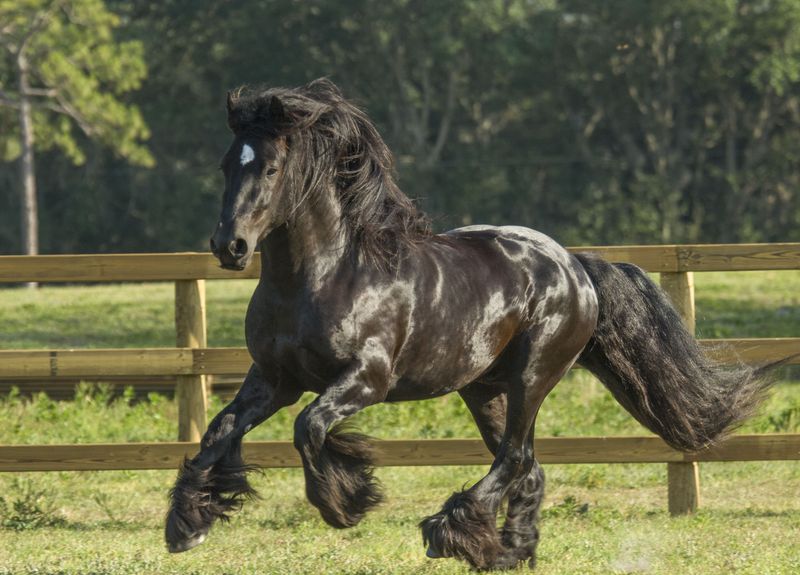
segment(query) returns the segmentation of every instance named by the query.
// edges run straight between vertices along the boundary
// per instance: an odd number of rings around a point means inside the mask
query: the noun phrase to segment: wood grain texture
[[[579,246],[566,248],[572,253],[587,252],[597,254],[609,262],[618,263],[622,262],[631,263],[651,272],[675,272],[680,271],[678,263],[678,245],[632,245],[630,246]]]
[[[194,374],[194,361],[193,350],[185,348],[144,348],[140,349],[91,349],[69,350],[0,350],[0,378],[30,377],[41,378],[52,376],[62,376],[83,377],[125,375],[167,375]]]
[[[800,243],[776,243],[772,244],[709,244],[677,246],[678,262],[679,271],[729,271],[782,270],[800,270]]]
[[[242,375],[246,374],[252,363],[252,359],[247,348],[207,348],[195,350],[193,362],[193,368],[196,373],[202,373],[220,375]]]
[[[175,282],[175,312],[176,348],[207,348],[206,297],[205,280],[180,280]]]
[[[791,365],[800,364],[800,338],[743,338],[739,339],[721,339],[699,340],[706,353],[723,362],[735,362],[739,361],[755,365],[764,364],[789,358],[786,364]]]
[[[40,350],[0,350],[0,380],[44,379],[54,377],[149,376],[200,375],[208,374],[241,376],[246,373],[252,361],[246,348],[149,348],[133,349],[122,348],[116,349]],[[800,338],[751,338],[738,339],[700,340],[708,353],[723,361],[742,361],[756,364],[779,360],[800,352]],[[800,357],[793,357],[788,364],[800,364]]]
[[[175,310],[176,344],[178,348],[206,348],[207,341],[205,280],[180,280],[175,282]],[[178,406],[178,441],[198,442],[207,428],[207,419],[206,415],[208,404],[207,398],[206,375],[178,375],[176,381],[176,398]]]
[[[695,462],[669,462],[667,466],[668,490],[668,511],[673,516],[690,514],[696,512],[700,499],[699,464]],[[682,318],[686,327],[691,334],[695,334],[695,301],[693,272],[666,272],[660,274],[660,284],[669,297]]]
[[[677,310],[683,319],[688,330],[691,334],[695,334],[695,302],[694,279],[693,272],[664,272],[660,274],[660,285],[668,295]]]
[[[260,273],[260,257],[255,256],[246,270],[238,272],[221,269],[214,257],[207,253],[186,252],[182,253],[53,255],[27,256],[0,256],[0,282],[73,282],[168,281],[198,279],[234,279],[257,278]],[[567,248],[572,252],[587,251],[596,253],[612,262],[629,262],[653,272],[762,270],[800,270],[800,243],[776,243],[772,244],[729,244],[602,246],[580,246]]]
[[[689,515],[696,512],[700,504],[699,464],[695,462],[669,462],[667,466],[668,492],[668,510],[671,516]]]
[[[653,436],[631,437],[576,437],[538,438],[535,442],[536,457],[543,463],[573,464],[578,463],[656,463],[713,461],[800,460],[800,434],[736,435],[719,446],[692,454],[681,453],[670,448],[659,438]],[[169,443],[99,444],[69,445],[0,445],[0,471],[37,471],[139,469],[175,469],[185,456],[192,456],[198,451],[198,443]],[[489,465],[493,459],[480,439],[437,439],[433,440],[396,440],[376,441],[378,466]],[[300,459],[291,442],[245,442],[244,447],[245,460],[249,463],[268,468],[300,467]]]
[[[96,254],[74,255],[20,256],[0,256],[0,282],[19,282],[24,281],[59,282],[171,281],[197,279],[230,279],[250,277],[258,277],[258,259],[245,271],[237,273],[220,268],[217,261],[211,254],[187,252],[183,253],[141,254]]]

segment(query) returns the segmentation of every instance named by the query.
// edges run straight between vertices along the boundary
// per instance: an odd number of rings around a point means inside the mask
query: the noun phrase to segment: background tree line
[[[41,248],[48,253],[204,249],[216,217],[223,185],[216,166],[229,141],[224,114],[225,92],[239,84],[298,85],[326,75],[367,110],[396,154],[401,187],[431,213],[439,230],[472,222],[522,224],[542,230],[566,244],[771,241],[797,240],[800,229],[800,181],[800,0],[340,0],[336,2],[277,0],[218,1],[0,0],[0,95],[0,252],[21,252],[20,84],[8,34],[11,23],[55,6],[53,21],[62,23],[37,57],[63,66],[31,78],[29,91],[54,94],[71,80],[79,120],[33,99]],[[102,9],[109,15],[94,22],[89,16]]]

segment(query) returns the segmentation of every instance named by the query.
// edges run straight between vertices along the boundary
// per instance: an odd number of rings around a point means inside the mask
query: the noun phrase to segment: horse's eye
[[[267,176],[274,176],[277,172],[278,170],[275,168],[269,168],[266,173]]]

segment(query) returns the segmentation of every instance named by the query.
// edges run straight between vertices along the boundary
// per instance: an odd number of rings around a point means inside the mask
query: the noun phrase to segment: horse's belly
[[[443,346],[439,348],[429,348],[414,355],[413,359],[404,361],[402,372],[390,388],[386,401],[402,401],[438,397],[458,390],[488,373],[503,350],[506,340],[487,354],[474,355],[467,345]]]
[[[464,384],[453,384],[452,382],[434,381],[426,381],[416,380],[412,378],[401,378],[389,391],[386,398],[386,402],[395,402],[427,399],[442,396],[462,388]]]

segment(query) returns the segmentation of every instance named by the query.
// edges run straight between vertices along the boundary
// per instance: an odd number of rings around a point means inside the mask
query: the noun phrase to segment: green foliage
[[[224,92],[240,84],[299,85],[319,76],[329,76],[365,107],[396,154],[401,186],[427,209],[440,229],[468,223],[519,224],[535,227],[568,244],[748,241],[786,241],[800,232],[800,164],[795,151],[800,145],[800,0],[684,0],[588,2],[584,0],[500,0],[285,2],[252,0],[222,3],[209,0],[138,3],[116,0],[77,2],[61,2],[81,18],[69,18],[60,11],[40,41],[39,63],[43,80],[63,86],[85,117],[103,126],[86,138],[72,120],[58,119],[45,107],[36,111],[39,142],[67,153],[45,153],[39,172],[43,221],[43,249],[56,252],[206,249],[223,186],[215,168],[230,139],[224,117]],[[8,159],[18,154],[14,111],[0,107],[0,155]],[[49,2],[4,0],[0,15],[24,19]],[[5,91],[12,87],[10,62],[0,59],[0,83]],[[11,166],[0,170],[0,189],[11,189],[16,177]],[[13,230],[14,200],[10,198],[0,220]],[[141,143],[151,130],[156,167]],[[2,250],[13,251],[16,241],[11,233]]]
[[[552,518],[556,517],[565,518],[576,518],[585,517],[589,510],[589,504],[585,502],[581,503],[572,495],[568,495],[561,502],[553,504],[547,508],[542,518]]]
[[[0,528],[20,531],[59,526],[65,523],[64,519],[57,513],[52,494],[37,488],[33,481],[21,480],[14,480],[11,484],[9,489],[4,496],[0,496]]]
[[[177,406],[163,396],[155,393],[151,394],[146,401],[134,401],[134,392],[129,389],[116,394],[111,385],[91,383],[77,385],[73,401],[55,401],[42,392],[29,396],[22,396],[15,390],[0,402],[0,413],[6,423],[0,435],[0,443],[81,443],[102,442],[173,441],[176,434],[174,427],[177,415]],[[212,408],[220,409],[220,404],[216,402]]]
[[[136,40],[118,42],[113,33],[121,24],[120,16],[108,10],[104,0],[4,0],[0,4],[0,22],[3,22],[0,43],[6,54],[0,62],[0,81],[7,105],[18,103],[23,97],[33,102],[35,142],[40,150],[58,149],[78,165],[85,162],[86,138],[97,140],[137,166],[154,166],[154,158],[141,142],[149,137],[149,131],[139,109],[121,99],[126,93],[139,88],[146,74],[143,42]],[[19,73],[15,63],[20,53],[24,53],[31,73],[34,94],[21,94],[16,84]],[[17,128],[2,132],[0,147],[6,160],[12,160],[19,152]],[[11,124],[8,110],[3,110],[3,123]]]
[[[599,233],[616,227],[628,241],[731,241],[785,237],[796,221],[795,203],[784,189],[794,186],[796,168],[765,167],[786,143],[783,137],[797,138],[797,80],[800,4],[793,0],[771,2],[677,1],[591,3],[566,0],[559,5],[570,16],[552,21],[559,35],[554,51],[561,65],[572,71],[564,83],[563,114],[573,117],[576,148],[592,167],[586,174],[600,183],[593,219]]]

